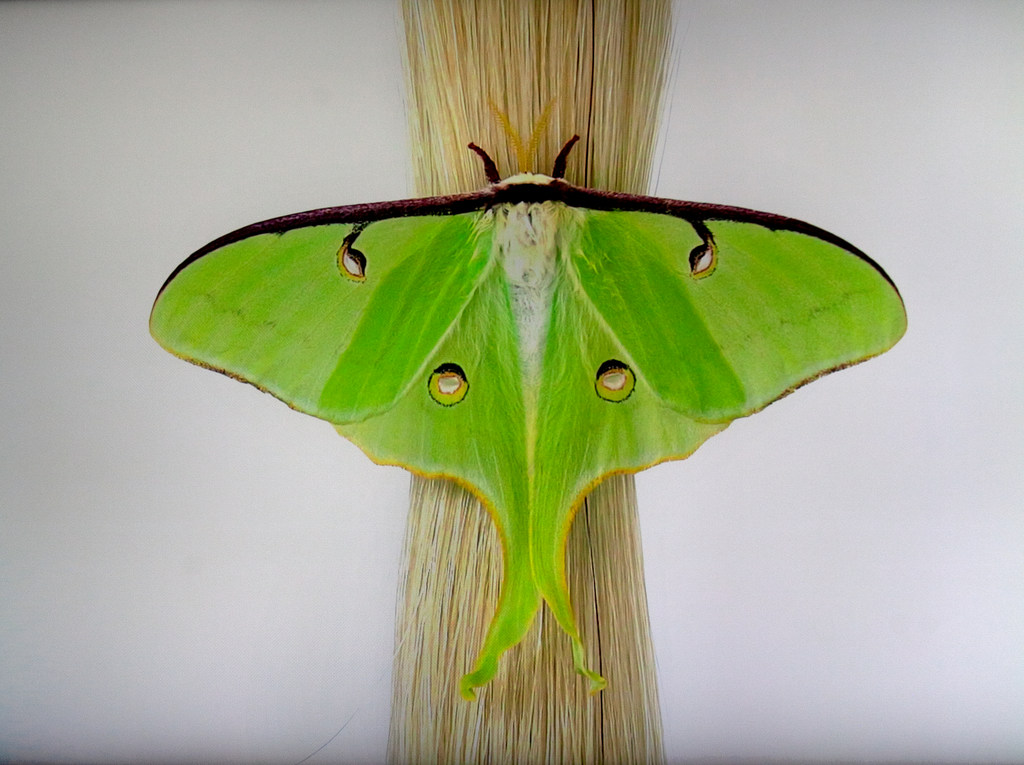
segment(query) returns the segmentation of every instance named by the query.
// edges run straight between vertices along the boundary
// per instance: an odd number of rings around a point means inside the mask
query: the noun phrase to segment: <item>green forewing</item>
[[[359,236],[356,243],[369,260],[367,282],[354,284],[372,293],[352,337],[323,388],[318,407],[334,422],[351,420],[359,412],[380,412],[390,407],[407,384],[415,380],[425,361],[446,333],[450,331],[475,290],[484,268],[490,261],[490,241],[480,242],[475,229],[476,215],[385,220],[369,225]],[[378,263],[399,255],[402,259],[382,274],[373,274]],[[395,229],[405,238],[396,240]]]
[[[897,292],[872,264],[835,244],[792,230],[774,230],[752,222],[710,220],[705,223],[711,234],[717,262],[713,273],[701,279],[690,275],[689,252],[702,241],[692,224],[681,218],[645,212],[593,212],[587,215],[580,250],[573,257],[586,295],[626,349],[656,394],[678,411],[700,420],[725,421],[753,413],[792,388],[824,372],[879,353],[892,346],[905,330],[905,313]]]
[[[451,216],[391,218],[370,223],[357,237],[357,246],[369,259],[366,282],[345,279],[337,265],[337,253],[353,224],[313,226],[243,238],[196,259],[173,277],[158,296],[151,317],[151,333],[166,348],[177,355],[251,382],[300,410],[333,422],[363,418],[389,408],[414,378],[466,304],[489,258],[490,243],[480,243],[475,227],[476,213]]]
[[[564,566],[565,543],[572,518],[585,493],[609,473],[635,471],[667,459],[685,457],[734,418],[752,413],[817,375],[882,352],[898,340],[906,326],[898,292],[872,262],[824,236],[747,216],[688,219],[658,212],[583,210],[576,216],[547,216],[570,227],[561,236],[540,375],[524,370],[508,284],[494,227],[497,217],[484,210],[450,215],[402,214],[365,223],[302,224],[279,233],[256,233],[187,261],[159,294],[151,318],[151,332],[170,352],[256,384],[300,410],[327,420],[378,462],[402,465],[423,475],[452,477],[481,496],[502,538],[504,574],[501,597],[475,668],[461,683],[466,697],[494,676],[500,654],[522,639],[543,597],[572,641],[575,666],[599,689],[605,681],[589,669],[567,591]],[[366,257],[365,280],[347,279],[338,266],[338,251],[347,238]],[[636,380],[618,395],[599,396],[595,379],[609,365]],[[455,369],[468,387],[450,398],[430,390],[434,377]],[[714,266],[695,274],[692,253],[712,247]]]

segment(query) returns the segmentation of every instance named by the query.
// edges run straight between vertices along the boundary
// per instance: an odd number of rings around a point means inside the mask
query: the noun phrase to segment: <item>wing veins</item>
[[[472,302],[477,296],[481,286],[487,279],[495,267],[496,260],[492,254],[483,256],[488,258],[486,264],[475,281],[463,304],[434,345],[429,348],[422,362],[409,377],[408,381],[399,389],[394,398],[386,408],[371,412],[363,417],[346,421],[350,422],[362,422],[388,411],[416,385],[430,365],[432,357],[445,343],[456,329],[460,320]],[[477,256],[479,252],[479,237],[472,255]],[[421,337],[424,330],[420,330]]]
[[[712,418],[696,416],[693,411],[686,411],[674,405],[659,392],[644,372],[643,368],[627,350],[627,346],[613,329],[584,288],[576,263],[569,269],[575,290],[582,299],[591,315],[623,353],[625,361],[631,364],[636,374],[654,394],[662,405],[671,410],[698,422],[712,423],[728,422],[735,417]],[[705,334],[719,352],[719,357],[742,389],[742,381],[720,345],[713,336],[706,322],[706,317],[694,307],[693,314],[705,331]],[[613,288],[623,305],[627,303],[616,283]],[[589,264],[589,259],[581,247],[579,253]]]

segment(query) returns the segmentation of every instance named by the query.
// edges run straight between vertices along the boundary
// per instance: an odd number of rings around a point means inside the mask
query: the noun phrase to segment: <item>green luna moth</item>
[[[461,693],[469,699],[495,675],[500,655],[522,639],[543,600],[571,641],[575,667],[598,691],[606,681],[588,666],[567,590],[564,559],[568,529],[584,495],[609,474],[638,471],[663,461],[684,458],[733,419],[751,414],[817,377],[884,352],[904,334],[907,320],[899,293],[884,271],[867,255],[833,234],[797,220],[747,209],[592,190],[571,185],[562,179],[571,140],[558,157],[552,175],[522,174],[501,181],[493,162],[477,146],[490,185],[475,193],[313,210],[256,223],[217,239],[191,255],[167,278],[152,308],[150,331],[167,351],[254,385],[303,412],[326,420],[377,463],[402,466],[422,476],[451,478],[479,496],[499,530],[503,553],[502,592],[475,667],[461,679]]]

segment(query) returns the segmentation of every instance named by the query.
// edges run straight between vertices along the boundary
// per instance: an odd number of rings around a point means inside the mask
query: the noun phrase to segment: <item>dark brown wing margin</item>
[[[157,297],[182,270],[202,257],[229,244],[257,235],[269,233],[280,234],[293,229],[343,223],[366,223],[389,218],[434,215],[449,215],[481,210],[493,204],[496,187],[489,187],[481,191],[464,194],[323,208],[296,213],[266,220],[248,225],[217,238],[193,253],[175,268],[162,285]]]
[[[559,200],[570,206],[602,210],[639,211],[669,215],[686,220],[700,230],[707,221],[723,220],[753,223],[772,230],[792,231],[812,236],[839,247],[868,263],[896,290],[895,284],[881,266],[864,252],[847,241],[826,230],[803,221],[776,214],[757,211],[746,208],[708,203],[692,202],[582,188],[556,182],[552,186],[560,185],[562,189]]]
[[[389,218],[436,215],[451,215],[483,210],[501,204],[557,201],[573,207],[610,211],[640,211],[674,216],[688,221],[700,230],[706,221],[723,220],[750,222],[774,230],[783,230],[806,234],[838,246],[868,263],[896,289],[891,279],[875,261],[858,248],[828,231],[796,219],[734,206],[673,200],[648,196],[596,190],[574,186],[560,179],[553,179],[545,183],[498,183],[476,192],[452,195],[324,208],[296,213],[251,224],[216,239],[193,253],[174,270],[161,287],[160,292],[186,267],[203,256],[226,245],[258,234],[281,233],[292,229],[342,223],[366,223]]]

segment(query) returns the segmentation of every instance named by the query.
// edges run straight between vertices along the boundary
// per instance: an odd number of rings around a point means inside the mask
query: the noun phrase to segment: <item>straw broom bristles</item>
[[[497,678],[479,692],[478,702],[466,702],[458,693],[458,678],[472,668],[497,600],[501,576],[501,548],[491,518],[473,496],[449,481],[413,478],[406,546],[407,575],[399,599],[389,761],[393,763],[660,763],[664,759],[632,476],[614,476],[593,491],[578,513],[568,539],[567,574],[581,633],[590,653],[590,665],[608,678],[608,689],[589,697],[586,682],[574,673],[569,641],[543,607],[526,638],[503,657]],[[490,153],[503,177],[527,170],[547,173],[563,142],[577,132],[582,139],[570,156],[566,178],[574,184],[637,193],[647,192],[671,32],[668,2],[661,0],[404,0],[410,117],[417,194],[432,195],[477,189],[485,183],[480,159],[465,147],[471,140]]]
[[[465,148],[471,140],[489,152],[504,177],[525,170],[550,172],[550,164],[566,140],[576,132],[583,138],[570,157],[567,180],[580,185],[638,193],[647,191],[664,81],[670,33],[669,4],[664,0],[550,0],[403,0],[407,40],[407,71],[415,182],[419,193],[436,194],[478,189],[483,180],[479,159]],[[549,115],[529,167],[521,167],[495,109],[522,135],[528,135],[548,106]]]

